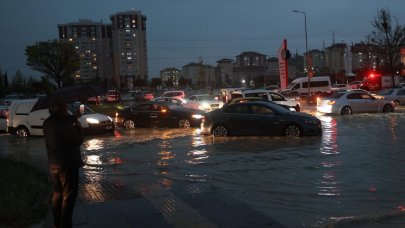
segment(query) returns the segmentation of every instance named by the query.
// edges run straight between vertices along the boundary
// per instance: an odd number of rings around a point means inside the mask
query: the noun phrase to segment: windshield
[[[197,97],[199,101],[203,101],[212,100],[212,97],[208,95],[200,95],[202,96],[197,96]]]
[[[5,99],[17,99],[18,98],[17,95],[7,95],[6,94]]]
[[[333,98],[337,99],[343,96],[346,92],[347,91],[343,91],[341,92],[337,92],[328,97],[329,98]]]
[[[290,83],[287,87],[287,89],[292,89],[295,85],[295,83]]]
[[[178,104],[172,103],[168,104],[167,103],[167,107],[172,110],[176,110],[185,109],[184,107]]]
[[[68,105],[68,108],[71,113],[80,116],[89,114],[93,114],[96,112],[89,107],[83,104],[77,103],[72,103]]]

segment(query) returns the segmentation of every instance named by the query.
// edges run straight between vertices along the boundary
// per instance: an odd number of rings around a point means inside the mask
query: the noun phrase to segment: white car
[[[199,109],[208,112],[217,109],[222,108],[225,102],[214,99],[211,95],[207,94],[196,94],[198,95],[193,95],[189,97],[186,101],[188,107],[196,109]]]
[[[335,93],[328,97],[318,98],[317,103],[317,111],[321,113],[331,114],[350,115],[354,113],[360,113],[383,112],[393,112],[395,108],[394,102],[388,100],[376,98],[366,91],[362,90],[349,90],[345,91],[339,91]]]
[[[173,97],[180,98],[184,99],[185,97],[185,92],[181,90],[177,90],[179,91],[167,91],[160,95],[159,97]]]
[[[20,137],[26,137],[31,135],[36,136],[43,136],[43,123],[50,114],[48,108],[39,108],[37,109],[33,106],[39,101],[38,97],[37,99],[24,99],[12,102],[9,108],[9,113],[7,125],[7,132],[11,134],[15,134]],[[111,117],[95,112],[85,105],[81,105],[80,103],[69,104],[69,110],[70,114],[80,116],[78,119],[82,126],[85,134],[102,133],[110,133],[114,132],[115,126]]]
[[[278,104],[286,105],[293,108],[299,113],[301,109],[301,105],[297,100],[293,99],[288,99],[281,94],[279,93],[268,90],[262,89],[249,89],[247,90],[240,90],[234,91],[231,93],[232,99],[244,97],[259,97],[267,100],[272,101]]]
[[[405,105],[405,87],[401,87],[403,88],[391,88],[382,90],[374,96],[380,99],[386,99],[392,101],[397,105]]]
[[[355,89],[351,87],[351,85],[347,84],[335,84],[331,86],[331,90],[333,91],[346,90]],[[354,88],[356,89],[358,88]]]

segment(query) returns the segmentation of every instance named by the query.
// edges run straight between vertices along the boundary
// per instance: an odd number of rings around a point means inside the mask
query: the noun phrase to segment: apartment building
[[[146,33],[146,16],[139,11],[132,10],[130,11],[116,13],[110,16],[112,24],[113,55],[114,65],[114,70],[113,77],[116,83],[117,88],[125,90],[133,88],[135,79],[139,79],[148,80],[147,46]]]
[[[112,54],[111,38],[112,34],[111,25],[100,22],[95,22],[85,19],[80,21],[64,24],[58,24],[59,39],[68,42],[73,42],[80,56],[80,69],[76,72],[75,79],[85,82],[90,82],[97,79],[102,81],[107,86],[112,80],[112,65],[111,52]]]

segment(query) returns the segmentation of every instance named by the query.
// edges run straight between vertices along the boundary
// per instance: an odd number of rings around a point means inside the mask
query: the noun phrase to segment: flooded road
[[[242,137],[214,138],[200,135],[198,129],[187,130],[175,129],[137,129],[129,131],[119,129],[114,136],[97,136],[87,137],[82,149],[86,164],[83,175],[84,187],[112,181],[116,186],[124,186],[132,192],[138,192],[143,186],[159,182],[164,184],[168,189],[179,189],[197,194],[207,192],[219,192],[226,193],[268,216],[289,227],[303,227],[324,226],[344,221],[348,224],[362,224],[377,217],[404,216],[400,210],[405,210],[405,113],[390,113],[388,114],[361,114],[349,116],[319,116],[323,125],[323,135],[318,137],[306,137],[295,139],[289,139],[282,137]],[[22,139],[9,135],[1,135],[0,140],[1,155],[30,163],[46,170],[46,156],[43,137]],[[131,194],[121,194],[120,199],[131,198]]]

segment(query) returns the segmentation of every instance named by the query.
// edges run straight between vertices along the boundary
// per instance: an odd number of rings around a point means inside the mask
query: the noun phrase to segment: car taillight
[[[336,103],[336,101],[328,101],[327,103],[328,105],[332,105]]]

